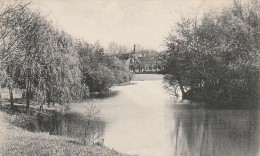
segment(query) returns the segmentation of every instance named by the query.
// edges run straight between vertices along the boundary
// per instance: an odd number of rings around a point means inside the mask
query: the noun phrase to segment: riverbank
[[[152,73],[154,74],[134,74],[133,77],[132,81],[152,81],[163,80],[163,74],[156,74]]]
[[[0,154],[3,155],[80,155],[103,156],[115,156],[124,155],[108,148],[101,144],[88,145],[84,145],[80,140],[72,138],[68,138],[63,136],[59,136],[49,135],[48,133],[30,132],[20,127],[25,126],[35,115],[23,113],[21,112],[17,112],[10,114],[4,111],[0,111]]]

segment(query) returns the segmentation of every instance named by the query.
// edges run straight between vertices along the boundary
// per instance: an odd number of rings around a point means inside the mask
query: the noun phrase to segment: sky
[[[232,0],[40,0],[42,1],[36,0],[32,2],[32,7],[40,11],[44,16],[53,21],[54,24],[61,30],[63,30],[71,35],[82,39],[90,43],[94,43],[98,40],[105,48],[111,42],[113,41],[119,44],[131,47],[135,44],[140,44],[143,48],[150,49],[154,49],[160,51],[163,49],[163,41],[170,31],[173,26],[183,17],[192,15],[195,13],[200,14],[208,9],[217,8],[230,5],[232,4]]]

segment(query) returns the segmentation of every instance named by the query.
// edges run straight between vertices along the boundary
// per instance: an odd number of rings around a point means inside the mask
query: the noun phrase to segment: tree
[[[81,81],[81,73],[79,69],[78,57],[78,53],[74,51],[74,39],[69,35],[63,32],[57,30],[44,18],[37,12],[34,12],[25,5],[20,5],[8,6],[7,9],[2,12],[1,29],[1,37],[2,41],[1,48],[1,58],[2,68],[5,74],[6,84],[10,91],[10,97],[12,97],[12,88],[15,86],[25,90],[26,102],[26,109],[29,110],[30,100],[33,96],[40,105],[41,110],[46,101],[49,106],[51,101],[59,101],[54,99],[54,97],[58,98],[60,103],[64,104],[81,97],[80,93],[82,92]],[[14,105],[11,101],[11,107]]]
[[[99,136],[96,137],[95,134],[96,133],[95,131],[93,132],[95,122],[98,120],[98,116],[100,111],[100,109],[93,101],[89,101],[84,112],[85,114],[84,119],[85,123],[84,128],[84,144],[90,143],[94,143],[95,140],[98,139]]]
[[[113,41],[114,42],[110,42],[108,45],[108,47],[106,51],[108,54],[113,54],[114,55],[119,54],[123,54],[128,52],[128,48],[126,46],[117,44],[117,43]]]
[[[174,85],[178,84],[182,93],[183,98],[196,100],[201,100],[205,101],[211,105],[237,107],[242,107],[246,105],[252,107],[257,106],[257,101],[259,98],[259,45],[259,23],[260,19],[258,13],[259,9],[254,8],[247,11],[243,8],[249,8],[245,6],[242,7],[235,3],[234,7],[224,9],[221,14],[207,13],[197,22],[197,18],[191,19],[185,19],[178,24],[177,31],[170,34],[166,42],[167,49],[164,53],[166,74],[165,79],[170,85]],[[259,2],[255,5],[259,6]]]
[[[77,50],[79,54],[80,60],[80,68],[83,76],[82,83],[88,86],[90,93],[94,93],[97,92],[101,94],[104,92],[108,92],[111,86],[115,84],[117,84],[129,81],[130,73],[126,64],[125,64],[116,57],[112,55],[104,53],[104,49],[97,43],[94,45],[89,44],[84,42],[79,42],[77,45]]]
[[[22,64],[21,58],[23,57],[23,53],[18,48],[21,43],[21,40],[25,37],[21,35],[20,36],[21,28],[22,27],[27,27],[33,19],[33,18],[30,17],[26,22],[23,17],[28,15],[27,10],[26,8],[27,4],[24,5],[20,4],[19,5],[3,7],[1,8],[0,19],[1,23],[0,26],[0,35],[1,43],[0,41],[1,53],[0,52],[1,60],[1,67],[3,74],[2,75],[5,82],[5,85],[9,88],[10,94],[11,109],[13,109],[13,100],[12,91],[14,84],[14,78],[17,65],[18,66]],[[29,32],[24,32],[24,34],[29,34]]]

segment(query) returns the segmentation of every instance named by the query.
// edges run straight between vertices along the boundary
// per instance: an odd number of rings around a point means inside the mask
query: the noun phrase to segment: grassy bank
[[[163,75],[161,74],[134,74],[133,77],[132,81],[152,81],[163,80]]]
[[[89,145],[84,145],[81,141],[77,139],[60,136],[49,135],[48,133],[40,133],[30,132],[16,125],[22,126],[27,124],[23,122],[28,122],[33,116],[28,115],[23,112],[10,114],[0,110],[0,155],[86,155],[95,156],[124,155],[108,148],[103,145],[99,144]]]

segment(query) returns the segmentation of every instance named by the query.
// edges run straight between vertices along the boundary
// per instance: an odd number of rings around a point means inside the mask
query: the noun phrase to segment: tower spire
[[[135,54],[135,49],[136,45],[134,44],[133,54]]]

